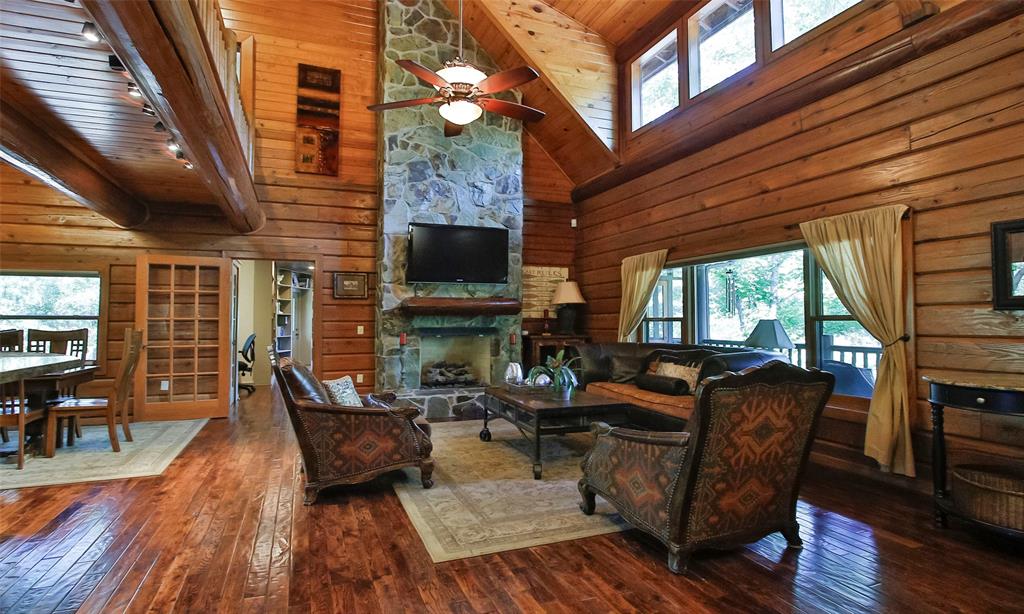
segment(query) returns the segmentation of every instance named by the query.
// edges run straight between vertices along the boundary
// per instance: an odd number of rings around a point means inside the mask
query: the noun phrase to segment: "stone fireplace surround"
[[[421,381],[423,339],[439,332],[481,334],[489,341],[490,382],[500,382],[510,361],[520,361],[520,344],[509,341],[518,338],[522,325],[521,315],[412,315],[401,310],[402,301],[414,296],[466,298],[501,297],[522,300],[522,218],[523,210],[521,122],[488,113],[466,127],[462,136],[446,139],[436,107],[427,105],[388,111],[381,118],[382,205],[379,220],[375,338],[376,391],[393,392],[414,403],[429,417],[447,417],[473,405],[484,388],[422,388]],[[408,284],[405,280],[409,222],[501,227],[509,229],[509,280],[507,284]],[[383,102],[422,97],[430,90],[394,63],[399,59],[412,59],[434,70],[457,55],[458,23],[441,0],[406,0],[383,3],[381,25]],[[467,32],[464,58],[490,75],[499,70]]]

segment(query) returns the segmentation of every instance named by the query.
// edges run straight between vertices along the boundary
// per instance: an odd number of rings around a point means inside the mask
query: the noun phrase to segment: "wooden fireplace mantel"
[[[414,297],[403,300],[398,309],[409,315],[454,315],[465,316],[488,315],[514,315],[520,313],[522,308],[522,302],[516,299],[500,297],[458,298],[448,297]]]

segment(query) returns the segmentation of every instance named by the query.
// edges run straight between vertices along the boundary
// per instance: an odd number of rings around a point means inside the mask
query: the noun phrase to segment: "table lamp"
[[[558,330],[560,334],[570,335],[575,334],[575,327],[578,305],[586,303],[576,281],[561,281],[556,288],[551,303],[558,306],[557,312]]]
[[[746,346],[770,349],[793,349],[795,346],[781,324],[777,319],[760,319],[752,332],[744,342]]]

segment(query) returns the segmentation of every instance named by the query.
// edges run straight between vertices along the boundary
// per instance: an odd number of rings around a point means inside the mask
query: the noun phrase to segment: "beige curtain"
[[[628,341],[642,320],[647,306],[666,261],[667,249],[628,257],[622,261],[621,270],[622,297],[621,297],[618,332],[620,341]]]
[[[906,333],[903,280],[904,276],[901,219],[908,207],[898,205],[883,207],[802,223],[800,229],[815,258],[832,284],[840,300],[861,325],[883,345],[884,349],[878,367],[874,391],[870,403],[864,451],[866,455],[877,460],[884,470],[911,476],[915,476],[910,427],[910,405],[907,378]]]

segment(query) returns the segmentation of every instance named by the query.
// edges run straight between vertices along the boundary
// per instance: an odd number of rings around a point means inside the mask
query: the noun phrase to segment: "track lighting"
[[[170,151],[178,154],[182,154],[180,145],[173,139],[169,139],[167,142],[167,147]]]
[[[92,22],[85,22],[82,29],[81,34],[85,39],[94,42],[98,42],[101,38],[100,32]]]
[[[142,107],[141,106],[141,111],[145,114],[149,116],[156,116],[156,112],[148,103],[144,103]]]
[[[131,97],[138,98],[142,98],[142,93],[139,87],[134,83],[128,82],[128,92]]]
[[[117,56],[112,54],[108,56],[108,63],[110,70],[117,72],[127,72],[125,66],[121,62]]]
[[[162,121],[159,121],[155,123],[153,127],[154,131],[159,133],[161,132],[165,132],[166,128]]]
[[[193,163],[187,160],[184,161],[183,167],[187,170],[192,170],[194,167]]]
[[[179,160],[186,160],[185,155],[183,151],[179,148],[176,152],[175,154],[175,158]]]

